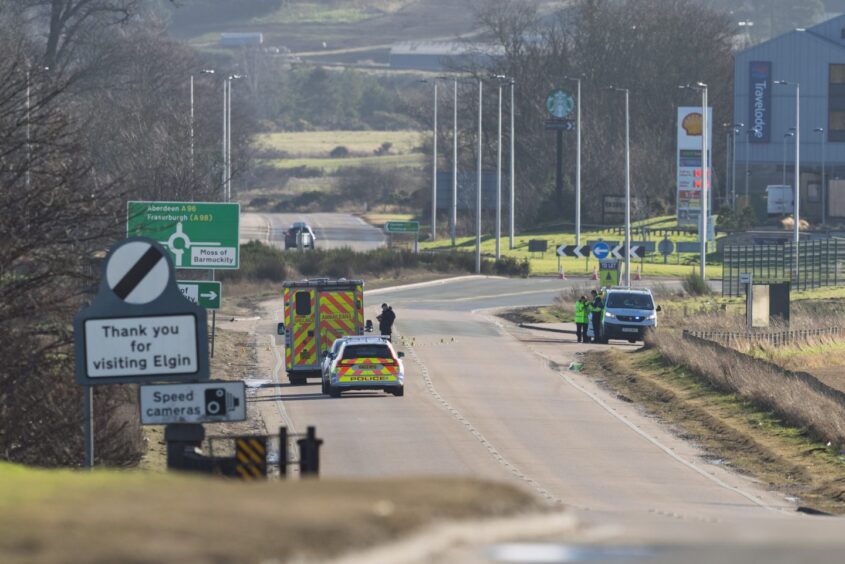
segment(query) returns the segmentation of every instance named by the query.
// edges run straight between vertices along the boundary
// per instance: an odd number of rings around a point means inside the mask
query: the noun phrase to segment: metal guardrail
[[[845,335],[845,327],[829,327],[826,328],[762,332],[728,332],[684,330],[684,337],[690,336],[732,347],[741,343],[760,343],[764,342],[776,347],[806,342],[814,338],[825,337],[839,337]]]

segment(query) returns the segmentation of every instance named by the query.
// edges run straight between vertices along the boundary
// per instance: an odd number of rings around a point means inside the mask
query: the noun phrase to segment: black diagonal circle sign
[[[139,305],[151,302],[160,296],[168,285],[170,274],[167,262],[160,249],[145,241],[134,241],[126,244],[117,249],[109,259],[106,269],[106,276],[108,285],[115,295],[126,303]]]

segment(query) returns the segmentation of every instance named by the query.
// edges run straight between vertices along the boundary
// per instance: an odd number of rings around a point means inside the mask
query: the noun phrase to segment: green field
[[[407,154],[405,155],[394,155],[359,157],[337,158],[306,158],[284,159],[265,159],[263,162],[281,170],[303,167],[319,169],[325,174],[332,174],[345,167],[361,167],[365,166],[399,168],[419,168],[425,163],[425,156],[421,154]]]
[[[324,24],[353,23],[361,21],[374,15],[371,11],[357,7],[349,7],[329,6],[314,2],[288,4],[271,14],[251,20],[250,24]]]
[[[548,229],[519,234],[514,239],[514,249],[510,251],[506,226],[504,226],[501,247],[502,254],[529,260],[532,274],[547,274],[558,273],[558,258],[554,252],[558,245],[575,243],[574,230]],[[661,255],[655,253],[642,260],[632,261],[632,272],[639,266],[643,276],[663,276],[676,277],[688,275],[698,264],[698,253],[672,254],[665,265]],[[598,266],[598,261],[592,257],[588,260],[565,257],[560,259],[560,263],[567,275],[571,274],[582,275],[590,273]],[[586,244],[588,240],[622,241],[623,237],[618,233],[608,230],[600,231],[582,231],[582,244]],[[654,229],[675,227],[675,216],[663,216],[633,223],[634,226],[646,226]],[[548,241],[548,251],[544,254],[528,253],[528,240],[541,239]],[[481,252],[488,255],[495,255],[495,238],[486,234],[482,239]],[[431,250],[451,248],[451,239],[441,237],[437,242],[420,244],[422,248]],[[463,237],[456,240],[457,250],[475,251],[475,237]],[[722,274],[721,262],[709,261],[707,269],[708,277],[720,278]],[[676,234],[668,236],[674,243],[695,241],[697,237],[687,234]],[[658,243],[663,237],[653,235],[648,239]],[[641,240],[641,236],[634,234],[631,238],[636,241]]]
[[[283,151],[294,157],[319,157],[328,158],[330,151],[339,146],[345,146],[352,155],[371,155],[385,142],[391,143],[391,154],[404,155],[423,143],[423,132],[410,130],[398,131],[343,131],[333,130],[327,131],[288,132],[265,133],[256,135],[253,141],[256,148]]]

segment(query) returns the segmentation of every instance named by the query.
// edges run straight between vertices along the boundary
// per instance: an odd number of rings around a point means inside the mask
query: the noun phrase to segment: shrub
[[[684,290],[690,295],[695,296],[709,295],[713,292],[706,281],[696,272],[692,272],[685,277],[682,282]]]
[[[349,150],[344,146],[337,146],[331,150],[330,155],[331,158],[346,158],[349,154]]]

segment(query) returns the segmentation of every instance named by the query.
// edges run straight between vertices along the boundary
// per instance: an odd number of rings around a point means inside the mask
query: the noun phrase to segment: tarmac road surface
[[[284,248],[284,234],[293,222],[304,222],[310,225],[315,232],[316,248],[327,249],[345,247],[349,247],[356,251],[365,251],[375,249],[384,245],[385,237],[381,231],[353,215],[338,213],[313,213],[309,214],[291,213],[241,213],[241,241],[257,240]]]
[[[266,302],[266,312],[256,326],[260,364],[274,382],[259,391],[253,402],[269,430],[285,424],[299,431],[312,424],[324,440],[321,475],[328,477],[378,477],[420,475],[461,475],[512,481],[554,504],[571,508],[583,526],[565,542],[662,547],[659,555],[675,554],[665,561],[705,562],[718,552],[721,562],[795,561],[770,558],[773,546],[789,548],[777,554],[811,554],[821,562],[845,549],[844,521],[838,518],[806,516],[795,512],[795,502],[717,464],[708,463],[695,446],[684,442],[659,423],[640,414],[637,407],[605,392],[582,374],[566,369],[584,348],[601,346],[576,344],[574,335],[518,328],[491,315],[490,308],[547,304],[573,281],[466,277],[453,281],[368,292],[366,317],[374,318],[379,303],[389,301],[397,312],[395,343],[406,352],[406,394],[401,399],[378,392],[348,392],[336,400],[322,395],[316,378],[304,386],[289,386],[279,362],[284,353],[273,335],[280,302]],[[498,546],[459,547],[442,561],[575,561],[564,559],[508,559]],[[644,560],[624,559],[628,561],[656,561],[649,552]],[[631,348],[627,342],[611,346]],[[609,557],[590,561],[618,561]]]

